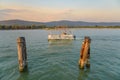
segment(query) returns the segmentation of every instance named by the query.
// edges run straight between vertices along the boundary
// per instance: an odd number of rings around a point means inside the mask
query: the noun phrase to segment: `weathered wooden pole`
[[[79,66],[81,69],[84,69],[85,64],[88,69],[90,66],[90,61],[89,63],[90,55],[90,45],[91,39],[89,37],[85,37],[83,42],[82,45],[80,53]]]
[[[26,46],[25,38],[24,37],[21,37],[17,38],[17,43],[18,55],[19,69],[20,72],[24,71],[27,67],[27,59]]]

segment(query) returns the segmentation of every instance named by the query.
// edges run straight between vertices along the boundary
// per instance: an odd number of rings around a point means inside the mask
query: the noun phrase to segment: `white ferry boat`
[[[51,30],[53,31],[48,35],[48,40],[73,40],[77,37],[71,33],[71,31],[66,28],[61,28],[63,29],[58,28],[60,29]],[[55,33],[56,32],[58,33]]]

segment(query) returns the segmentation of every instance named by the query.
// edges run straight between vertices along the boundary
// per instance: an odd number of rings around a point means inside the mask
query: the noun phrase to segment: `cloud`
[[[17,11],[13,9],[0,9],[0,16],[1,20],[5,18],[5,17],[9,17],[11,15],[9,14]]]
[[[5,16],[9,15],[9,14],[17,11],[18,10],[10,9],[1,9],[0,11],[0,15],[3,16],[4,15]]]
[[[76,20],[91,21],[119,21],[120,19],[120,11],[114,10],[110,10],[106,11],[93,9],[61,9],[47,8],[43,7],[35,8],[31,8],[15,7],[11,8],[11,7],[9,8],[1,9],[0,12],[0,20],[16,19],[28,20],[33,21],[40,21],[45,22],[49,21],[64,20]]]
[[[16,12],[18,10],[12,9],[1,9],[0,12],[4,13],[5,12],[9,12],[7,13],[12,12]]]
[[[64,19],[68,16],[70,16],[73,10],[71,9],[66,9],[62,10],[58,9],[42,8],[34,9],[21,9],[23,8],[19,9],[21,8],[16,9],[12,8],[13,9],[6,8],[8,9],[1,9],[0,12],[0,16],[1,14],[3,18],[6,19],[21,19],[26,20],[41,21],[51,21],[55,20]]]

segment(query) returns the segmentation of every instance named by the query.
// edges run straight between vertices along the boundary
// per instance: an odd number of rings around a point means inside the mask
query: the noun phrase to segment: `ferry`
[[[48,40],[75,40],[76,36],[71,33],[71,31],[66,28],[59,28],[58,30],[58,28],[54,30],[51,31],[53,32],[48,35]],[[55,33],[56,32],[58,33]]]

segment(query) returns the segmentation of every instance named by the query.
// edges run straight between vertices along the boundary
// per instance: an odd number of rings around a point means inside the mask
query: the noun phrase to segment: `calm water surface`
[[[48,32],[49,31],[43,30],[18,30],[0,31],[0,80],[120,80],[120,29],[76,29],[78,30],[73,29],[74,34],[77,36],[77,39],[73,41],[62,41],[48,42],[47,38]],[[80,70],[78,67],[79,53],[82,41],[83,41],[84,36],[90,36],[92,40],[91,47],[91,67],[90,69]],[[27,49],[28,59],[28,71],[23,73],[19,73],[18,66],[17,53],[16,40],[18,36],[22,36],[26,38]]]

